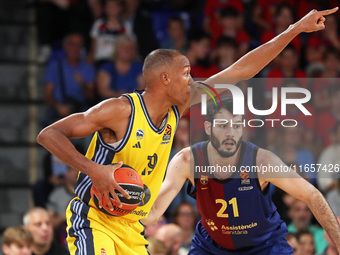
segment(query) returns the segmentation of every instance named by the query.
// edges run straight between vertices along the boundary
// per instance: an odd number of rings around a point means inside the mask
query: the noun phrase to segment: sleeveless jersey
[[[282,238],[288,232],[284,222],[281,220],[276,208],[271,199],[269,191],[269,185],[262,191],[257,177],[257,173],[252,166],[256,166],[256,157],[258,149],[254,144],[246,141],[242,141],[240,157],[238,164],[235,168],[228,168],[234,172],[231,177],[224,180],[220,180],[216,178],[211,174],[205,173],[204,167],[209,166],[207,150],[207,146],[208,142],[202,142],[192,146],[192,150],[195,162],[195,169],[199,167],[200,171],[195,171],[195,189],[191,185],[192,195],[197,199],[197,208],[201,215],[201,223],[214,241],[222,247],[229,250],[246,250],[259,245],[272,237],[274,231],[282,231]]]
[[[176,127],[180,116],[177,107],[173,106],[170,108],[166,117],[166,123],[159,129],[152,123],[144,102],[143,98],[138,92],[123,95],[130,101],[131,107],[131,115],[126,133],[120,144],[115,148],[104,142],[99,132],[95,133],[85,156],[99,164],[106,165],[122,161],[136,170],[142,178],[144,186],[144,193],[142,202],[132,213],[121,217],[133,220],[138,220],[147,216],[159,192],[165,173]],[[92,201],[90,192],[92,185],[91,179],[85,173],[80,173],[75,188],[76,195],[83,201],[92,207],[96,207]]]

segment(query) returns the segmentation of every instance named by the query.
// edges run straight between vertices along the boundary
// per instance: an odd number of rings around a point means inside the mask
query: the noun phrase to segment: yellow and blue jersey
[[[136,170],[142,178],[144,186],[144,194],[142,202],[132,213],[122,217],[132,220],[138,220],[147,216],[159,192],[165,173],[174,135],[180,116],[177,107],[172,106],[169,110],[161,128],[156,127],[152,122],[145,105],[142,95],[137,92],[123,95],[130,101],[131,107],[131,114],[127,130],[125,135],[118,146],[114,147],[104,142],[99,132],[96,132],[89,146],[86,156],[90,159],[99,164],[106,165],[122,161]],[[80,199],[91,207],[95,207],[94,202],[92,201],[90,192],[92,185],[91,179],[85,173],[80,173],[75,188],[75,193]]]

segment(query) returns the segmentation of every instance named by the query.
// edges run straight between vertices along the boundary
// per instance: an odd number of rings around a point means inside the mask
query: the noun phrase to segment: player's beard
[[[219,154],[221,156],[226,158],[231,157],[237,152],[241,144],[242,140],[242,135],[240,138],[237,142],[232,138],[227,138],[220,143],[218,139],[216,138],[211,129],[211,135],[210,140],[212,145],[216,150]],[[235,150],[231,151],[225,151],[218,148],[227,141],[229,140],[233,141],[236,145],[236,146]]]

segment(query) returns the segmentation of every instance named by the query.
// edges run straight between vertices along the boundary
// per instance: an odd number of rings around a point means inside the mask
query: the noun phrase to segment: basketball
[[[137,207],[138,207],[142,200],[143,196],[144,186],[141,177],[136,170],[131,167],[127,165],[123,164],[121,168],[117,169],[114,173],[114,177],[117,183],[130,195],[130,199],[125,198],[120,192],[116,190],[116,193],[122,204],[121,209],[110,194],[110,199],[113,206],[113,211],[111,211],[107,205],[105,197],[103,197],[103,207],[99,208],[98,196],[98,192],[94,184],[91,189],[91,196],[97,208],[101,211],[111,216],[122,216],[130,213]]]

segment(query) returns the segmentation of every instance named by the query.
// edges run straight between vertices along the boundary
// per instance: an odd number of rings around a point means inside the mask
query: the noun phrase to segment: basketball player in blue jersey
[[[150,53],[144,61],[143,72],[146,88],[144,92],[127,94],[104,101],[85,112],[73,114],[43,129],[36,140],[57,157],[70,166],[80,171],[75,190],[77,197],[71,201],[67,210],[68,238],[68,246],[71,254],[104,254],[108,255],[123,254],[148,254],[146,247],[147,242],[142,235],[144,228],[139,220],[146,217],[159,192],[165,172],[175,130],[179,119],[182,115],[195,100],[190,100],[190,89],[203,86],[193,82],[190,73],[190,63],[185,56],[174,50],[157,50]],[[212,85],[215,78],[233,78],[235,83],[240,80],[251,78],[280,53],[285,46],[297,35],[302,32],[311,32],[324,29],[324,16],[335,12],[337,9],[322,11],[312,11],[277,37],[247,54],[230,67],[213,76],[206,83]],[[130,214],[122,217],[113,217],[104,213],[95,206],[90,195],[90,190],[93,185],[97,188],[98,192],[99,205],[102,206],[102,197],[108,202],[110,194],[119,206],[121,203],[114,190],[118,190],[128,199],[128,194],[116,183],[113,177],[113,172],[121,166],[122,162],[134,168],[141,175],[144,185],[145,196],[141,205]],[[70,138],[77,138],[84,137],[95,133],[86,155],[81,155],[70,142]],[[108,206],[114,211],[113,205],[109,202]],[[199,99],[200,95],[193,95],[195,99]],[[119,163],[112,167],[111,163]],[[195,94],[201,91],[196,89]]]
[[[276,208],[271,199],[269,188],[270,182],[293,196],[306,202],[315,216],[334,242],[338,251],[340,251],[340,227],[334,214],[320,192],[297,173],[286,168],[286,172],[265,173],[262,169],[269,166],[281,169],[285,165],[276,155],[249,142],[242,140],[243,127],[242,122],[244,118],[240,115],[233,115],[233,101],[231,96],[223,96],[222,105],[209,102],[204,127],[210,141],[201,142],[184,149],[174,156],[168,167],[166,177],[159,194],[147,218],[141,220],[144,224],[149,225],[154,224],[165,211],[172,200],[177,194],[187,179],[191,182],[188,189],[192,195],[196,198],[198,211],[201,215],[201,219],[197,226],[189,254],[196,255],[223,255],[236,254],[253,255],[293,254],[293,250],[284,237],[288,232],[286,225],[280,218]],[[214,119],[225,120],[222,124],[214,124]],[[215,169],[214,173],[206,169]]]

